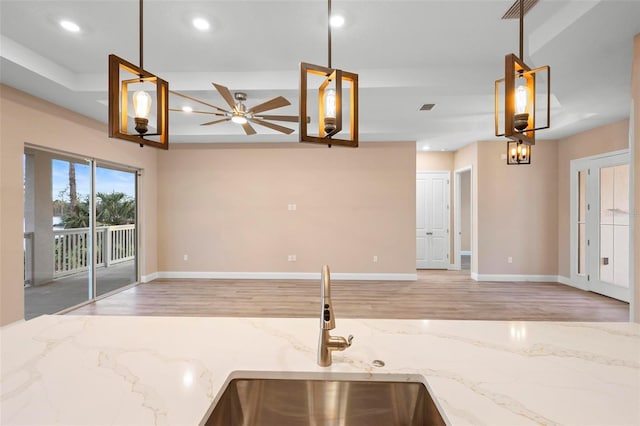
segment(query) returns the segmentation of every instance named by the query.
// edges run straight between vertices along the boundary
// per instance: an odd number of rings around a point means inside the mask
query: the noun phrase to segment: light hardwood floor
[[[418,280],[413,282],[367,281],[344,281],[332,280],[332,300],[336,318],[433,319],[567,321],[629,321],[629,304],[557,283],[499,282],[475,282],[470,277],[468,271],[418,271]],[[319,315],[320,292],[319,281],[303,280],[261,280],[159,279],[148,283],[142,284],[75,310],[68,314],[97,315],[205,316],[250,317],[315,317]]]

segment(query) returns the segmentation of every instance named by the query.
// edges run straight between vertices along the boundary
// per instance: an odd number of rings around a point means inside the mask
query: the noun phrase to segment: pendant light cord
[[[140,69],[143,69],[143,14],[143,0],[139,0],[139,63]]]
[[[328,27],[328,68],[332,68],[332,59],[331,61],[332,54],[332,50],[331,29],[331,0],[328,0],[328,19],[327,23]]]
[[[524,0],[520,0],[520,10],[519,14],[520,22],[520,43],[519,48],[520,60],[524,61],[524,56],[523,52],[524,48],[523,49],[524,44],[523,40],[524,30]]]

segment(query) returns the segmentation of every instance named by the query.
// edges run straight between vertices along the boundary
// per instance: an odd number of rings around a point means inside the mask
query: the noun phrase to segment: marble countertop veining
[[[284,377],[306,375],[329,378],[354,375],[365,380],[386,377],[419,379],[427,383],[449,424],[507,425],[554,424],[571,425],[640,425],[640,324],[411,320],[370,320],[338,319],[333,335],[355,335],[352,348],[333,354],[333,365],[324,369],[315,363],[319,325],[318,319],[303,319],[82,316],[46,316],[1,328],[0,425],[197,425],[232,375],[273,374]],[[384,368],[371,366],[374,359],[384,360]]]

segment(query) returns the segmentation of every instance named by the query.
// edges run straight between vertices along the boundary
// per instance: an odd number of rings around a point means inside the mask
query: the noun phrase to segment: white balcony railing
[[[89,253],[89,228],[73,228],[75,229],[54,230],[54,278],[64,276],[87,270],[90,264]],[[110,226],[97,227],[96,266],[105,266],[134,259],[136,247],[136,231],[135,224],[130,225]]]

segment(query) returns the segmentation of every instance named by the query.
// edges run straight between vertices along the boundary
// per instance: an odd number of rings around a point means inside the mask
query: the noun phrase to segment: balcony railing
[[[90,264],[89,253],[89,228],[73,228],[75,229],[54,230],[54,277],[60,277],[88,270]],[[136,231],[135,224],[130,225],[110,226],[97,227],[96,266],[108,267],[110,265],[134,259],[136,247]]]

